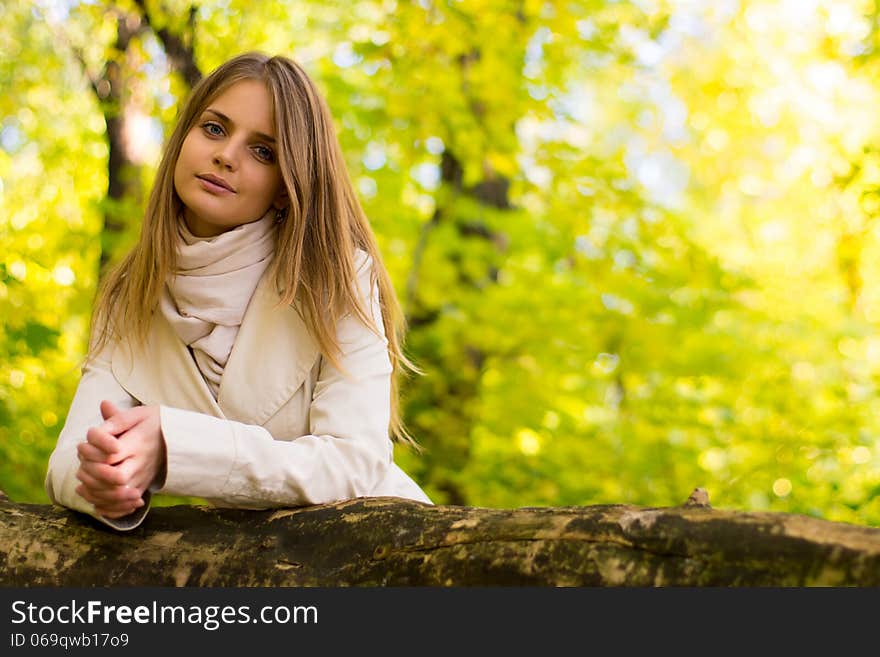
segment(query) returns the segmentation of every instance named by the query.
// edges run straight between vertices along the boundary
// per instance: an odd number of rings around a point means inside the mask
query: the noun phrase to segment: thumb
[[[107,420],[111,417],[119,413],[120,411],[111,401],[107,400],[102,400],[100,404],[100,409],[103,419]]]

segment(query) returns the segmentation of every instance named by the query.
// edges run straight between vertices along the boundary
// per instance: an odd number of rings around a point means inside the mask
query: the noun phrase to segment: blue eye
[[[205,122],[201,126],[206,133],[211,136],[223,136],[223,128],[219,124],[212,122]]]
[[[274,161],[274,152],[271,148],[261,145],[257,145],[253,149],[259,159],[269,162]]]

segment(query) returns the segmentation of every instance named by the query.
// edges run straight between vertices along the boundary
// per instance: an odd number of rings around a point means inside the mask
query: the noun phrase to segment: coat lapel
[[[143,404],[162,404],[250,424],[264,424],[302,385],[319,355],[317,346],[299,315],[292,306],[278,306],[279,298],[273,290],[269,277],[264,276],[256,288],[245,314],[221,380],[218,399],[214,399],[191,354],[159,311],[154,314],[146,342],[142,347],[133,347],[128,343],[120,343],[114,351],[111,362],[112,372],[122,387]]]
[[[318,347],[294,307],[287,305],[278,305],[281,298],[275,293],[272,278],[267,275],[261,279],[248,306],[222,377],[218,398],[219,405],[228,419],[254,424],[264,424],[303,384],[319,355]]]
[[[111,369],[116,379],[125,390],[144,405],[159,404],[196,411],[223,419],[223,412],[215,400],[187,348],[161,314],[157,311],[153,316],[151,325],[144,346],[134,346],[128,341],[120,342],[112,354]]]

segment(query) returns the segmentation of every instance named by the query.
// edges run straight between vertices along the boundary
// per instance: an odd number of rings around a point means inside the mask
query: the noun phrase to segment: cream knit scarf
[[[218,395],[221,379],[246,309],[259,281],[270,262],[274,251],[275,237],[274,208],[258,221],[242,225],[217,236],[208,238],[196,237],[188,229],[184,221],[179,220],[178,271],[168,279],[160,305],[161,311],[180,339],[190,348],[199,369],[216,399]]]

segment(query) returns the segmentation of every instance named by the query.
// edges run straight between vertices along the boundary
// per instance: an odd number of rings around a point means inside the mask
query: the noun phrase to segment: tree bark
[[[247,511],[191,506],[153,508],[142,526],[130,532],[116,532],[84,515],[48,505],[19,504],[0,496],[0,585],[9,586],[537,586],[880,586],[880,529],[781,513],[713,510],[697,491],[682,507],[651,508],[619,505],[501,509],[429,505],[393,498],[364,498],[328,505],[264,511]]]
[[[194,7],[189,10],[187,24],[189,38],[173,33],[167,28],[154,29],[155,17],[150,14],[144,1],[135,0],[140,12],[132,12],[113,3],[111,10],[117,15],[117,37],[114,48],[115,56],[107,59],[100,77],[90,73],[84,57],[78,50],[76,54],[90,80],[105,120],[108,146],[108,186],[104,209],[104,223],[102,233],[102,246],[99,261],[99,277],[103,277],[114,258],[117,244],[141,213],[143,202],[140,181],[140,169],[126,136],[126,124],[131,114],[130,97],[131,71],[126,62],[131,44],[147,27],[153,30],[165,48],[171,70],[179,73],[191,89],[203,76],[196,63],[193,48],[196,12]]]

